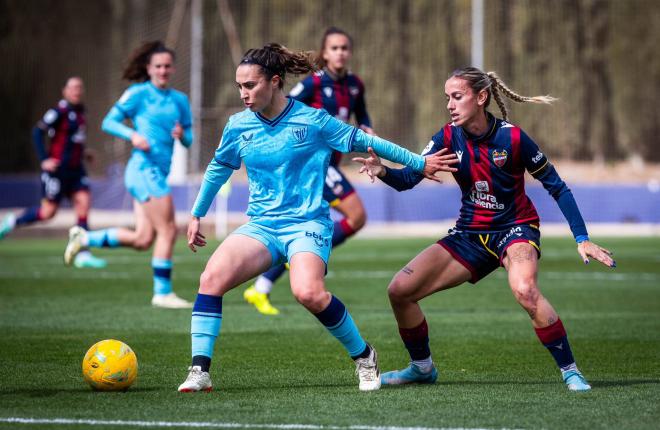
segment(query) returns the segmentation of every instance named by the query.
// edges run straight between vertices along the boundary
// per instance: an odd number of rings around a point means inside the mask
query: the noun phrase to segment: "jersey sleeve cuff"
[[[589,236],[585,234],[586,235],[579,235],[575,237],[576,243],[579,244],[586,241],[589,241]]]

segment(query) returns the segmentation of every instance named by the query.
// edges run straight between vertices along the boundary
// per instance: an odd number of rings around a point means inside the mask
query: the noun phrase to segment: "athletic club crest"
[[[506,150],[504,148],[503,150],[499,152],[495,149],[492,153],[492,159],[496,166],[500,168],[506,163],[508,154]]]
[[[298,142],[302,142],[306,139],[307,135],[307,127],[305,126],[306,127],[301,127],[295,128],[292,130],[293,134],[297,140]]]

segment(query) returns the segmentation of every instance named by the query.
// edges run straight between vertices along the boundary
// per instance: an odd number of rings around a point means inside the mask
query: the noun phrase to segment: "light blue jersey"
[[[174,142],[171,133],[177,122],[183,127],[184,131],[181,141],[184,146],[189,147],[193,141],[191,112],[187,96],[181,92],[173,89],[159,89],[149,81],[142,83],[134,84],[129,87],[111,109],[103,121],[102,126],[103,131],[123,139],[130,141],[132,134],[136,131],[147,139],[151,149],[147,152],[134,148],[131,157],[129,164],[139,166],[139,170],[157,167],[165,178],[169,174]],[[122,122],[126,119],[131,119],[135,130],[129,127]]]
[[[354,151],[365,152],[371,146],[380,157],[408,166],[419,172],[424,168],[424,158],[383,139],[368,134],[329,115],[326,111],[313,108],[289,98],[288,104],[281,114],[270,120],[260,114],[246,110],[231,116],[225,128],[220,144],[207,168],[199,194],[192,210],[192,215],[198,217],[205,216],[218,190],[231,174],[244,163],[247,171],[250,194],[247,215],[255,222],[273,227],[312,220],[325,220],[332,225],[329,216],[329,205],[323,198],[323,187],[331,153],[335,150],[345,153]]]

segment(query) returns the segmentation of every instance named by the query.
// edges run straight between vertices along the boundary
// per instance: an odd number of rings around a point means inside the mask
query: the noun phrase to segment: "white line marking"
[[[380,426],[360,425],[339,426],[331,425],[297,424],[245,424],[229,422],[191,422],[157,421],[117,420],[95,420],[89,419],[49,418],[38,418],[8,417],[6,418],[0,418],[0,422],[16,424],[72,425],[109,426],[165,427],[213,428],[221,428],[244,429],[254,428],[271,429],[294,430],[490,430],[485,428],[451,428],[417,427]]]

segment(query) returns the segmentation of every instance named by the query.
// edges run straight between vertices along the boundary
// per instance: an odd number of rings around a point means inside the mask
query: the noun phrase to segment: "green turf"
[[[538,343],[525,312],[518,307],[506,284],[505,274],[501,269],[476,286],[468,285],[437,294],[422,302],[430,327],[431,347],[441,375],[434,386],[386,388],[374,393],[359,393],[352,364],[339,344],[291,296],[285,275],[271,296],[283,313],[278,317],[263,317],[241,300],[242,287],[225,296],[222,332],[212,371],[216,391],[210,394],[184,395],[175,392],[188,367],[190,311],[157,310],[150,307],[149,254],[122,250],[97,252],[110,261],[107,270],[67,269],[61,265],[62,241],[6,239],[0,245],[0,417],[69,418],[272,424],[517,428],[659,428],[660,416],[660,238],[602,239],[598,242],[616,251],[617,270],[582,264],[570,239],[545,239],[539,284],[564,321],[578,364],[594,387],[590,393],[568,393],[548,352]],[[334,252],[327,281],[328,288],[345,302],[364,335],[379,351],[382,370],[405,367],[408,358],[399,338],[385,292],[390,277],[431,240],[352,240]],[[140,366],[137,384],[125,393],[93,393],[82,381],[80,362],[89,345],[106,337],[124,340],[136,351]],[[205,249],[195,256],[180,245],[176,251],[174,277],[176,292],[193,301],[198,278],[212,249]],[[2,428],[26,428],[30,425],[0,424]],[[41,425],[37,428],[62,428],[66,426]]]

